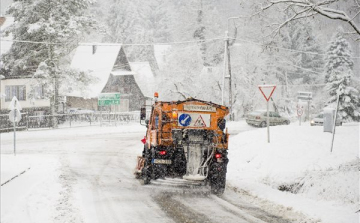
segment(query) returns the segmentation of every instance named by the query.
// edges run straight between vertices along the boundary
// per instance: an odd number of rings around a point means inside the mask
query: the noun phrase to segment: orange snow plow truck
[[[170,178],[181,178],[187,181],[195,182],[200,182],[204,185],[209,185],[213,194],[222,194],[225,189],[227,166],[229,160],[227,154],[229,135],[225,129],[226,122],[225,117],[229,112],[229,108],[217,104],[192,98],[187,99],[183,101],[173,101],[169,102],[157,101],[155,96],[155,101],[151,108],[150,118],[146,120],[146,108],[141,108],[140,123],[147,126],[147,130],[146,135],[142,141],[144,145],[142,156],[138,156],[138,161],[135,173],[136,177],[141,180],[141,184],[149,184],[151,180]]]

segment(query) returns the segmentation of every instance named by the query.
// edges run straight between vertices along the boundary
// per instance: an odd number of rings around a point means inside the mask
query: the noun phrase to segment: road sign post
[[[269,101],[272,95],[276,88],[276,86],[274,85],[258,85],[259,89],[263,95],[267,102],[267,135],[268,143],[270,143],[270,130],[269,125],[270,127],[269,114]]]
[[[310,121],[310,104],[312,100],[312,92],[305,92],[299,91],[298,93],[297,91],[297,96],[298,102],[307,102],[307,116],[304,118],[307,119],[307,121]]]
[[[303,107],[298,105],[297,108],[297,113],[299,120],[299,126],[301,126],[301,118],[303,114]]]
[[[9,116],[10,121],[13,122],[14,132],[14,156],[16,156],[16,123],[20,121],[21,119],[21,115],[20,110],[22,109],[15,95],[10,103],[9,107],[10,111]]]

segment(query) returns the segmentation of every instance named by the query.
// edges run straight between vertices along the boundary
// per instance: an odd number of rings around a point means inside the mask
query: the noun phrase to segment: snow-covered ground
[[[355,213],[359,210],[359,172],[360,168],[359,161],[359,123],[349,123],[336,128],[336,132],[334,140],[333,152],[330,152],[331,148],[332,134],[324,131],[322,126],[311,126],[307,123],[303,123],[300,127],[298,123],[293,123],[289,126],[275,126],[270,128],[270,143],[267,142],[267,135],[266,128],[243,132],[231,138],[229,153],[230,160],[228,168],[228,185],[234,188],[245,190],[253,195],[265,200],[274,202],[292,210],[304,213],[314,219],[318,219],[328,223],[354,223],[359,222],[359,213]]]
[[[279,217],[283,215],[281,212],[291,211],[305,214],[312,222],[335,223],[359,223],[359,138],[359,123],[350,123],[337,127],[332,153],[330,149],[332,134],[323,132],[323,127],[314,126],[304,123],[300,126],[296,123],[286,126],[270,127],[270,143],[267,143],[266,128],[255,128],[247,125],[244,121],[228,123],[229,132],[235,134],[230,138],[229,153],[230,162],[228,166],[227,189],[237,191],[252,197],[255,204],[272,212],[278,212]],[[93,186],[87,186],[89,175],[80,169],[91,162],[94,171],[103,173],[104,179],[97,179],[97,184],[103,185],[105,180],[115,185],[122,181],[131,181],[127,179],[110,179],[115,174],[104,170],[96,170],[96,164],[101,160],[94,157],[107,156],[106,162],[114,166],[119,165],[114,153],[109,147],[130,145],[129,148],[139,143],[139,149],[129,150],[122,155],[128,157],[123,170],[134,162],[133,158],[141,152],[140,136],[145,132],[145,128],[136,122],[112,127],[101,127],[97,126],[66,129],[18,132],[17,155],[13,155],[12,133],[1,134],[1,222],[97,222],[95,212],[100,207],[90,203],[93,201],[104,202],[92,192]],[[80,207],[93,205],[91,209],[80,211],[88,216],[80,218],[77,214],[68,215],[68,211],[76,204]],[[114,190],[118,196],[124,196],[129,199],[127,192],[119,193],[118,189],[107,186],[103,192],[109,198]],[[66,178],[64,171],[74,171],[70,168],[75,168],[76,174],[82,174],[80,179]],[[79,190],[88,200],[80,199],[81,195],[71,198],[70,194]],[[151,217],[149,212],[145,212],[148,218],[161,219],[165,217],[160,214]],[[81,181],[80,186],[72,187],[71,181]],[[87,159],[80,159],[80,154],[91,154]],[[120,214],[131,213],[135,210],[125,209]],[[148,206],[143,208],[155,207],[149,199]],[[131,201],[140,206],[135,197]],[[130,178],[133,173],[123,173]],[[90,151],[85,148],[98,148]],[[123,200],[116,196],[116,200]],[[121,189],[127,191],[127,187]],[[9,183],[3,184],[12,179]]]

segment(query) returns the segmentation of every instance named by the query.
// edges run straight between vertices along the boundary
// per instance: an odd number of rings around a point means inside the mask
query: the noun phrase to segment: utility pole
[[[230,120],[232,121],[234,120],[233,113],[233,107],[232,88],[232,83],[231,66],[230,55],[229,44],[230,42],[228,32],[229,32],[230,20],[234,19],[238,19],[241,17],[229,17],[227,21],[227,30],[225,33],[225,43],[224,62],[224,66],[225,68],[223,78],[222,100],[222,104],[224,104],[224,88],[225,84],[226,72],[228,72],[229,76],[229,98],[230,116]]]
[[[227,60],[229,79],[229,98],[230,114],[230,120],[232,121],[234,120],[233,113],[233,108],[232,91],[232,83],[231,68],[230,55],[229,44],[229,40],[228,35],[226,39],[227,55]]]
[[[227,59],[226,61],[227,53],[227,47],[228,49],[227,44],[229,42],[225,41],[228,39],[228,33],[229,32],[225,31],[225,39],[224,56],[224,70],[223,74],[222,89],[222,105],[226,105],[224,103],[224,93],[225,83],[225,79],[227,71],[227,63],[226,65]]]

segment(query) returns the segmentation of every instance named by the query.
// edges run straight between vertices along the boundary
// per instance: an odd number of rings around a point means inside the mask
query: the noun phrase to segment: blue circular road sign
[[[182,126],[189,126],[191,122],[191,116],[188,114],[181,114],[179,117],[179,124]]]

